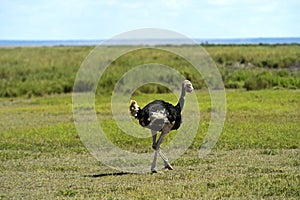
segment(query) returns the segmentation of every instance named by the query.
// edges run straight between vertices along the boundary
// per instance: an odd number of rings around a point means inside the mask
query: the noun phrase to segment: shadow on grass
[[[100,174],[86,175],[83,177],[98,178],[109,176],[119,176],[132,174],[134,173],[124,172],[115,172],[111,173],[104,173]]]

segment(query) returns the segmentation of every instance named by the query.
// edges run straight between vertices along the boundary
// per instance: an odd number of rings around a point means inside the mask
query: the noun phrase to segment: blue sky
[[[300,11],[300,0],[182,0],[153,0],[149,1],[127,0],[105,0],[0,0],[0,39],[49,40],[62,39],[107,39],[123,32],[141,28],[154,28],[169,29],[193,38],[234,38],[257,37],[300,37]]]

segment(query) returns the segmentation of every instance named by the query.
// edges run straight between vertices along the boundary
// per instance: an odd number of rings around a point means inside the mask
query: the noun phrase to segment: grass
[[[77,133],[73,119],[71,94],[77,70],[84,59],[94,47],[58,47],[0,48],[0,161],[0,199],[174,199],[299,199],[300,195],[300,161],[300,113],[300,78],[299,74],[300,52],[299,45],[254,45],[222,46],[206,45],[205,48],[219,68],[226,87],[240,90],[227,90],[227,115],[223,131],[213,151],[203,159],[198,157],[199,149],[208,128],[211,114],[210,96],[205,90],[205,85],[201,77],[195,75],[188,63],[180,58],[165,52],[148,49],[124,55],[112,62],[99,83],[96,100],[96,111],[99,121],[106,131],[110,141],[121,148],[139,153],[151,152],[151,138],[136,138],[121,131],[111,116],[111,101],[109,92],[123,73],[135,66],[154,61],[170,65],[192,80],[197,90],[201,118],[198,131],[191,145],[184,155],[173,162],[174,171],[164,171],[160,174],[133,174],[121,172],[110,168],[96,160],[83,145]],[[167,88],[153,84],[139,88],[132,97],[142,106],[154,99],[163,99],[176,103],[174,95],[166,94]],[[166,136],[163,146],[167,146],[176,135],[176,130]],[[193,52],[193,47],[183,47],[188,51]]]
[[[59,46],[57,47],[32,47],[0,48],[0,97],[16,97],[20,96],[27,97],[66,93],[72,92],[76,74],[81,64],[94,47],[69,47]],[[223,79],[226,88],[243,88],[249,90],[255,90],[269,88],[274,88],[279,89],[283,88],[296,89],[300,89],[300,45],[261,45],[209,46],[203,46],[218,67]],[[112,90],[115,84],[123,74],[133,67],[147,63],[158,63],[167,65],[177,70],[187,78],[193,80],[196,89],[206,88],[205,83],[199,74],[197,74],[187,61],[178,56],[160,50],[148,48],[132,52],[121,56],[112,62],[107,70],[102,76],[98,86],[97,94],[105,94]],[[145,93],[164,93],[168,90],[158,85],[152,85],[151,87],[147,86],[140,88],[138,92]],[[193,46],[183,46],[186,52],[190,53],[191,57],[198,53]],[[107,52],[114,51],[114,48],[126,48],[128,47],[116,46],[114,47],[107,47]],[[166,76],[161,78],[171,83],[170,77]],[[86,87],[90,87],[90,83],[85,83]]]
[[[0,158],[1,162],[0,171],[0,199],[7,199],[94,199],[228,199],[299,199],[300,171],[300,128],[299,124],[300,94],[298,90],[262,90],[249,92],[243,91],[227,91],[227,115],[224,130],[216,146],[210,154],[202,159],[198,157],[198,150],[208,127],[211,109],[209,95],[205,92],[199,92],[197,96],[199,101],[201,113],[200,127],[192,144],[186,153],[172,164],[176,170],[170,171],[164,171],[160,174],[127,174],[112,169],[102,164],[91,156],[81,142],[73,123],[71,94],[53,95],[28,99],[19,97],[12,99],[4,98],[0,99],[0,131],[1,135],[0,146]],[[110,96],[97,96],[96,105],[96,112],[101,123],[110,130],[110,140],[122,148],[140,152],[151,151],[151,138],[141,139],[128,136],[118,129],[110,115]],[[136,94],[135,98],[142,104],[157,98],[173,100],[173,97],[167,94]],[[174,132],[166,137],[166,143],[172,139]]]

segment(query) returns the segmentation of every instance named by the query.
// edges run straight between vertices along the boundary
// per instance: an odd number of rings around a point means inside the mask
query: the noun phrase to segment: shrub
[[[94,86],[87,78],[79,82],[73,87],[76,74],[81,64],[93,47],[41,47],[27,48],[0,48],[0,97],[13,97],[25,95],[30,96],[36,95],[40,96],[48,94],[61,93],[68,93],[74,90],[78,92],[90,91],[97,87],[97,93],[108,93],[112,91],[116,83],[122,76],[126,72],[134,67],[147,63],[160,63],[170,66],[179,72],[188,79],[192,80],[195,89],[207,88],[206,84],[201,76],[184,58],[159,50],[148,49],[136,51],[132,54],[126,54],[113,61],[102,76],[97,86]],[[300,88],[300,75],[298,67],[300,62],[300,45],[213,45],[204,47],[219,67],[226,88],[239,88],[243,87],[250,90],[279,87],[280,88]],[[140,92],[156,92],[160,93],[169,92],[166,88],[156,85],[142,87]],[[172,76],[162,75],[162,79],[167,80],[170,84],[178,80],[173,80]],[[221,86],[215,84],[214,74],[207,80],[217,88]],[[185,48],[192,48],[187,50],[194,54],[193,47],[182,47]],[[121,47],[107,47],[110,48],[123,48]]]
[[[229,82],[225,84],[226,89],[227,88],[234,89],[238,89],[243,87],[243,83],[241,82],[233,81],[229,81]]]

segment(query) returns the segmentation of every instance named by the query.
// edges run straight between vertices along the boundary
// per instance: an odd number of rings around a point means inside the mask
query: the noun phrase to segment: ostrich
[[[185,98],[186,92],[191,93],[193,90],[193,86],[189,80],[184,80],[182,84],[182,89],[180,98],[176,106],[162,100],[155,100],[147,105],[143,108],[140,108],[135,100],[132,100],[129,108],[132,116],[139,120],[139,124],[143,127],[145,127],[151,130],[152,138],[152,147],[155,151],[154,158],[151,167],[151,173],[157,173],[156,165],[157,163],[157,158],[158,154],[164,161],[165,168],[169,170],[173,170],[173,168],[168,161],[167,157],[160,151],[160,146],[165,136],[168,132],[172,130],[176,130],[180,127],[181,121],[181,112],[184,105]],[[157,141],[156,137],[159,130],[161,133]]]

